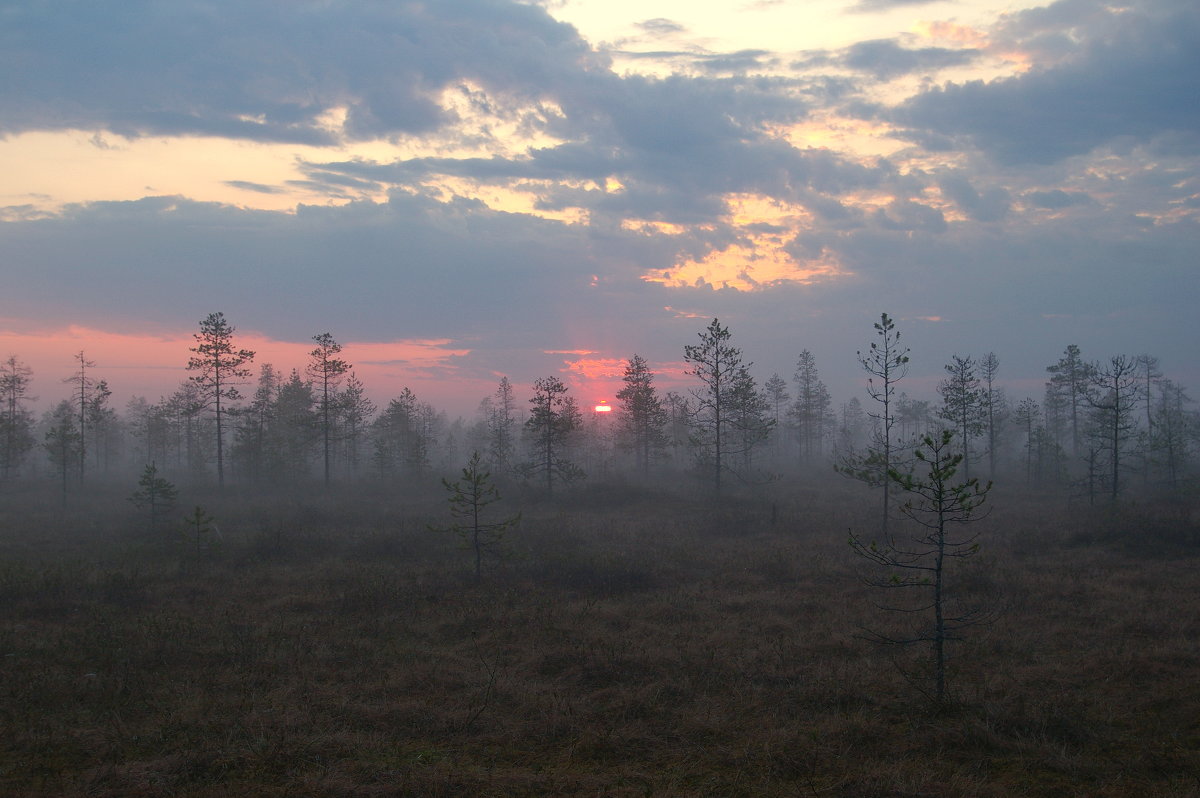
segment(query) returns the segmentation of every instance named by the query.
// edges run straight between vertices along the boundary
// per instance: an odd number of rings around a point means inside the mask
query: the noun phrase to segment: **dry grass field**
[[[475,583],[468,554],[426,523],[443,520],[443,503],[370,496],[269,501],[228,494],[205,505],[221,522],[222,546],[199,556],[170,541],[149,539],[133,509],[119,499],[76,500],[71,509],[22,510],[11,495],[0,531],[0,794],[70,796],[1187,796],[1200,794],[1200,551],[1186,515],[1173,520],[1146,506],[1118,515],[1067,510],[1064,499],[995,494],[978,557],[953,565],[951,591],[986,602],[996,617],[951,649],[951,701],[937,706],[927,697],[923,651],[881,648],[863,639],[862,630],[915,618],[884,618],[846,541],[848,528],[870,529],[877,495],[854,483],[835,481],[721,504],[592,486],[577,496],[525,505],[523,523],[507,537],[507,556]]]

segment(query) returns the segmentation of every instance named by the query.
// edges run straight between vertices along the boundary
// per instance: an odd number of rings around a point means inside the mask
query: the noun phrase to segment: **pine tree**
[[[483,469],[480,453],[476,451],[463,469],[461,478],[453,482],[442,478],[442,484],[449,493],[448,500],[453,523],[444,529],[458,534],[473,554],[475,580],[481,579],[484,554],[497,548],[505,532],[520,521],[521,513],[494,521],[487,521],[488,507],[500,501],[501,497],[488,472]]]
[[[763,383],[763,394],[768,406],[768,412],[773,432],[770,439],[770,449],[773,468],[778,468],[784,459],[783,452],[789,436],[794,430],[789,422],[791,409],[790,405],[791,399],[787,381],[776,372]]]
[[[79,453],[82,449],[82,438],[77,423],[78,416],[70,400],[63,400],[47,415],[46,422],[47,429],[43,444],[55,473],[61,481],[62,500],[65,506],[67,499],[69,475],[77,466]]]
[[[867,352],[858,351],[857,356],[861,365],[868,375],[868,395],[878,403],[879,409],[874,412],[868,411],[868,416],[878,422],[873,441],[864,457],[854,457],[840,471],[883,488],[881,519],[882,532],[887,535],[890,507],[891,481],[887,476],[894,466],[894,445],[893,430],[896,420],[895,400],[898,382],[907,374],[910,350],[900,344],[901,335],[895,328],[895,321],[883,312],[879,321],[873,325],[878,341],[872,342]]]
[[[147,508],[149,512],[149,530],[152,535],[157,531],[159,520],[174,508],[178,492],[175,486],[159,474],[155,463],[147,464],[138,483],[138,489],[128,498],[138,509]]]
[[[359,468],[361,450],[369,424],[377,409],[374,403],[366,394],[364,385],[352,370],[346,380],[345,386],[336,397],[337,411],[342,423],[341,440],[342,455],[349,464],[351,473],[357,476]]]
[[[280,384],[274,398],[273,421],[268,430],[268,450],[271,454],[270,474],[273,479],[295,484],[310,476],[312,459],[321,434],[318,401],[312,383],[302,379],[297,371],[293,370],[287,380]]]
[[[821,454],[822,442],[830,414],[831,400],[828,390],[820,378],[814,355],[806,349],[799,354],[793,379],[796,387],[796,400],[790,412],[796,427],[801,463],[810,464]]]
[[[946,643],[961,639],[961,630],[985,619],[988,614],[980,607],[956,609],[946,581],[946,571],[951,561],[972,556],[979,551],[978,532],[955,534],[954,529],[974,521],[991,488],[991,483],[982,486],[977,479],[954,480],[963,454],[953,452],[953,431],[946,430],[938,435],[926,435],[915,452],[916,468],[903,473],[890,469],[887,477],[907,496],[900,509],[902,514],[917,525],[918,532],[904,541],[887,534],[881,542],[868,542],[852,533],[849,542],[854,552],[883,569],[881,575],[870,580],[870,584],[905,595],[921,595],[916,600],[883,607],[899,613],[932,613],[931,622],[910,635],[900,636],[874,633],[875,640],[885,643],[905,646],[925,642],[932,648],[932,679],[936,701],[943,702],[946,694]]]
[[[986,418],[983,395],[976,371],[976,362],[969,356],[964,358],[954,354],[950,363],[945,365],[945,370],[950,376],[939,384],[939,389],[943,402],[938,415],[955,426],[961,445],[963,476],[970,478],[970,440],[983,430]]]
[[[387,476],[402,472],[409,477],[417,476],[425,471],[429,464],[428,457],[429,447],[421,415],[421,408],[416,395],[406,386],[400,396],[392,399],[372,424],[376,465],[382,475]]]
[[[1004,390],[995,383],[999,368],[999,360],[994,352],[988,352],[980,362],[981,396],[989,462],[989,476],[994,477],[996,469],[997,448],[1001,435],[1001,428],[1005,421],[1007,413],[1007,403]]]
[[[1086,394],[1088,403],[1092,409],[1091,419],[1093,438],[1105,459],[1107,482],[1110,500],[1115,502],[1120,494],[1122,469],[1126,467],[1124,460],[1128,442],[1136,426],[1134,415],[1139,395],[1140,381],[1135,360],[1125,356],[1113,356],[1105,367],[1094,366],[1089,370],[1092,390]]]
[[[16,474],[28,452],[34,447],[34,425],[32,413],[23,406],[31,398],[27,395],[34,371],[12,354],[0,367],[0,400],[2,407],[0,418],[0,477],[6,480]]]
[[[79,439],[77,450],[79,482],[83,484],[86,468],[88,436],[88,410],[94,387],[94,380],[88,376],[88,370],[95,367],[95,363],[85,357],[83,349],[74,356],[79,362],[79,371],[62,381],[76,386],[74,401]]]
[[[1038,403],[1030,398],[1026,398],[1017,404],[1013,417],[1017,424],[1021,426],[1025,433],[1025,459],[1026,480],[1028,485],[1033,486],[1033,471],[1035,448],[1037,444],[1036,433],[1041,412]]]
[[[324,483],[328,487],[331,477],[331,449],[333,426],[336,419],[337,403],[337,389],[346,373],[351,369],[350,364],[338,357],[342,349],[330,333],[326,332],[312,337],[317,347],[309,353],[310,361],[306,370],[309,377],[314,381],[317,390],[323,453],[323,469]]]
[[[555,481],[569,482],[582,478],[583,472],[565,456],[571,435],[582,425],[582,416],[572,398],[567,395],[568,389],[556,376],[536,379],[533,386],[534,396],[529,400],[533,408],[524,426],[530,441],[531,459],[524,468],[526,475],[544,477],[548,495],[552,494]]]
[[[213,410],[216,424],[216,456],[219,488],[225,486],[224,437],[224,417],[228,410],[223,402],[235,401],[241,397],[236,388],[251,372],[245,365],[253,360],[255,353],[249,350],[234,348],[233,338],[235,330],[226,320],[222,312],[211,314],[200,322],[200,332],[194,335],[197,345],[189,350],[195,354],[188,360],[187,369],[200,373],[190,378],[201,390],[204,406]]]
[[[654,376],[647,363],[640,355],[634,354],[627,362],[623,377],[624,386],[616,395],[620,403],[617,412],[622,447],[634,451],[636,468],[645,475],[649,474],[651,460],[665,448],[667,441],[665,430],[668,418],[667,413],[653,383]]]
[[[1182,388],[1169,379],[1159,381],[1160,395],[1154,409],[1154,422],[1150,439],[1152,462],[1158,465],[1169,487],[1177,488],[1185,468],[1191,458],[1192,452],[1200,441],[1200,420],[1194,411],[1189,412],[1185,406],[1193,401]]]
[[[259,369],[259,376],[255,391],[249,403],[239,414],[240,423],[233,452],[233,456],[245,478],[256,485],[270,479],[269,471],[273,462],[270,450],[270,439],[276,411],[276,400],[281,378],[272,363],[262,363]]]
[[[705,331],[699,334],[700,344],[684,346],[684,358],[691,366],[687,374],[697,377],[703,385],[693,391],[693,439],[702,465],[710,469],[714,494],[721,494],[724,473],[730,469],[729,456],[740,452],[738,434],[734,426],[734,388],[741,384],[743,393],[749,364],[743,363],[740,349],[731,344],[731,332],[714,318]]]
[[[486,419],[487,459],[491,466],[504,475],[512,470],[516,447],[516,408],[514,390],[507,376],[502,376],[496,390],[486,403]]]
[[[1072,455],[1078,458],[1081,454],[1084,423],[1083,415],[1087,405],[1089,388],[1094,368],[1082,359],[1080,348],[1075,343],[1067,346],[1063,356],[1057,363],[1047,367],[1047,372],[1051,374],[1047,393],[1046,412],[1048,420],[1052,417],[1052,407],[1049,395],[1049,385],[1054,386],[1058,394],[1057,398],[1066,410],[1070,424]]]

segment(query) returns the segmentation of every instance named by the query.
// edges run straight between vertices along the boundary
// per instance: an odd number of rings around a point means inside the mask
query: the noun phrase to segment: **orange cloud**
[[[840,116],[835,113],[818,111],[807,117],[804,121],[785,126],[778,126],[772,130],[773,134],[800,150],[835,150],[840,157],[866,165],[874,165],[880,157],[890,157],[912,145],[894,136],[894,129],[885,123]]]
[[[811,283],[823,279],[845,274],[835,257],[827,252],[817,259],[797,261],[777,244],[762,242],[766,245],[734,245],[722,250],[714,251],[701,260],[688,260],[672,268],[652,270],[641,277],[644,281],[659,283],[671,287],[685,287],[709,285],[721,288],[732,288],[742,291],[752,291],[788,282]]]
[[[974,28],[951,21],[919,21],[913,27],[914,32],[926,38],[937,40],[941,42],[982,49],[987,47],[989,40],[985,33]]]
[[[618,358],[608,358],[583,357],[567,364],[567,371],[573,374],[589,380],[605,379],[623,376],[626,364],[625,360]]]
[[[687,232],[687,227],[679,224],[640,219],[626,219],[621,222],[621,229],[650,236],[665,235],[681,235]]]
[[[748,291],[788,282],[807,283],[845,273],[833,255],[825,252],[820,258],[799,261],[786,251],[786,245],[797,232],[811,225],[811,213],[802,205],[757,194],[733,193],[724,197],[727,209],[725,220],[738,228],[743,242],[711,252],[703,258],[687,260],[669,268],[650,270],[641,279],[671,287],[712,286]],[[668,306],[668,311],[679,313]]]

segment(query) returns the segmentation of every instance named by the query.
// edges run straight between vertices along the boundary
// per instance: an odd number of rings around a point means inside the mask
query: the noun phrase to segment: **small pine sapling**
[[[127,499],[139,509],[147,508],[149,512],[149,530],[152,535],[156,533],[160,519],[174,508],[178,493],[175,485],[159,475],[155,463],[147,464],[138,483],[138,489]]]
[[[201,506],[197,505],[191,514],[183,519],[185,544],[194,544],[197,557],[201,556],[205,550],[214,548],[220,534],[213,517],[209,515]]]
[[[963,456],[953,452],[954,431],[946,430],[938,434],[926,434],[914,454],[917,465],[905,473],[890,468],[888,478],[904,492],[906,498],[900,508],[902,514],[916,524],[916,532],[902,539],[894,533],[887,534],[882,543],[866,542],[852,532],[848,543],[856,553],[880,567],[882,573],[867,580],[869,585],[921,596],[913,600],[880,607],[889,611],[933,615],[930,623],[908,635],[900,636],[871,633],[871,637],[879,642],[898,645],[928,644],[932,647],[934,695],[938,703],[944,702],[946,690],[945,648],[946,642],[960,639],[959,630],[986,620],[988,613],[976,607],[958,609],[958,602],[951,603],[946,581],[946,567],[950,560],[970,557],[979,552],[978,531],[955,534],[953,530],[976,519],[978,509],[986,500],[991,484],[982,485],[974,478],[959,482],[952,481]]]
[[[520,521],[521,513],[496,521],[488,522],[484,520],[487,508],[501,499],[499,491],[491,481],[490,473],[482,468],[480,454],[476,451],[463,469],[461,479],[452,482],[443,478],[442,483],[449,493],[448,500],[453,523],[445,527],[430,527],[436,531],[453,531],[461,537],[466,548],[473,552],[475,579],[481,579],[483,554],[497,548],[505,532]]]

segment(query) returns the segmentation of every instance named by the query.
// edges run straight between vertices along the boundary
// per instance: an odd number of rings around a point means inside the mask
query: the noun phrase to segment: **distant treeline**
[[[525,481],[548,492],[595,476],[658,479],[689,475],[719,490],[832,467],[886,484],[883,473],[904,461],[919,435],[952,429],[965,473],[1046,487],[1058,486],[1095,500],[1118,498],[1133,479],[1144,488],[1175,489],[1196,480],[1200,417],[1184,389],[1162,373],[1157,358],[1147,354],[1090,360],[1073,344],[1048,369],[1041,397],[1012,397],[1001,384],[1001,362],[994,353],[954,355],[934,399],[913,399],[903,389],[908,356],[894,322],[884,313],[858,356],[869,380],[865,395],[833,401],[810,350],[800,351],[790,379],[775,373],[759,382],[726,327],[715,318],[683,352],[697,385],[686,393],[660,392],[647,361],[635,353],[626,362],[623,385],[609,414],[580,407],[566,385],[554,375],[534,379],[531,397],[519,396],[506,376],[471,417],[451,418],[406,388],[382,408],[375,405],[331,334],[316,335],[308,362],[285,373],[266,363],[251,371],[255,352],[236,348],[234,327],[218,312],[202,321],[187,364],[188,376],[174,393],[154,401],[138,396],[119,411],[110,406],[111,390],[83,351],[62,400],[38,420],[28,408],[34,372],[13,354],[0,367],[0,477],[5,481],[54,478],[66,492],[95,476],[126,477],[151,464],[176,481],[272,485],[430,479],[456,471],[475,451],[497,478]]]

